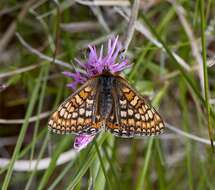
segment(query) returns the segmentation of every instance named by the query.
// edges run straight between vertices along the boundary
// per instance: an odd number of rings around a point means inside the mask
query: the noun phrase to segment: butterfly
[[[48,123],[49,130],[58,134],[83,134],[94,135],[103,130],[111,132],[113,135],[121,137],[129,137],[149,135],[159,135],[164,130],[164,123],[161,117],[155,109],[149,104],[145,100],[139,93],[128,84],[127,80],[120,76],[109,72],[105,72],[101,74],[91,78],[63,102],[52,115]]]

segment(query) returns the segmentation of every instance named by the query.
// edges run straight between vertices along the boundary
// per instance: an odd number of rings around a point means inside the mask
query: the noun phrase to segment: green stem
[[[208,131],[210,140],[211,140],[211,146],[213,153],[214,151],[213,138],[212,129],[211,120],[211,116],[210,118],[211,113],[209,101],[209,94],[208,77],[207,67],[206,58],[206,48],[205,33],[204,35],[205,29],[205,23],[204,6],[204,0],[202,0],[200,1],[200,5],[201,23],[201,34],[202,52],[203,69],[204,79],[204,89],[205,101],[207,112]]]

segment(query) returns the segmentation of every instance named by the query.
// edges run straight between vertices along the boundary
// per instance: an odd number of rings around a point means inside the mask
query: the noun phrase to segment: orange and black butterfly
[[[54,112],[49,121],[48,126],[49,130],[59,134],[83,134],[94,135],[103,130],[109,131],[113,134],[120,137],[129,137],[149,135],[158,135],[164,130],[164,123],[161,117],[155,109],[147,103],[141,95],[129,85],[125,79],[118,75],[114,75],[109,72],[104,72],[104,73],[91,78],[61,104],[58,109]]]

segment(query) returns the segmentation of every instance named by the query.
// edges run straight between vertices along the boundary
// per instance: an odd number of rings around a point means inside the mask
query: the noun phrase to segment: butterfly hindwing
[[[56,133],[61,134],[95,134],[100,130],[102,123],[99,121],[97,116],[95,116],[94,110],[96,106],[96,101],[95,97],[96,93],[96,89],[97,79],[90,79],[75,92],[62,103],[59,107],[52,115],[49,121],[48,126],[49,130]]]
[[[143,97],[130,86],[125,79],[118,78],[116,87],[115,92],[117,92],[113,94],[117,100],[114,106],[113,112],[109,118],[107,125],[107,129],[112,133],[117,136],[126,137],[140,136],[149,135],[158,135],[163,131],[164,125],[163,121],[158,113],[151,105],[147,104]]]

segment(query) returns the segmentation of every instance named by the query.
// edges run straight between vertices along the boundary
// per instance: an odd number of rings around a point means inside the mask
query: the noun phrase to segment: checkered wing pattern
[[[161,134],[164,128],[164,123],[157,111],[150,105],[146,103],[146,102],[142,96],[128,84],[126,80],[122,78],[119,78],[113,94],[113,98],[115,99],[115,103],[113,111],[107,122],[106,128],[112,133],[117,136],[124,137],[143,136],[148,135],[148,136]]]
[[[94,111],[96,107],[97,102],[95,97],[96,95],[96,91],[97,79],[95,78],[88,81],[76,91],[76,92],[66,99],[52,115],[48,123],[48,126],[49,130],[55,133],[60,134],[96,134],[101,128],[102,122],[100,122],[98,116],[95,115]]]

